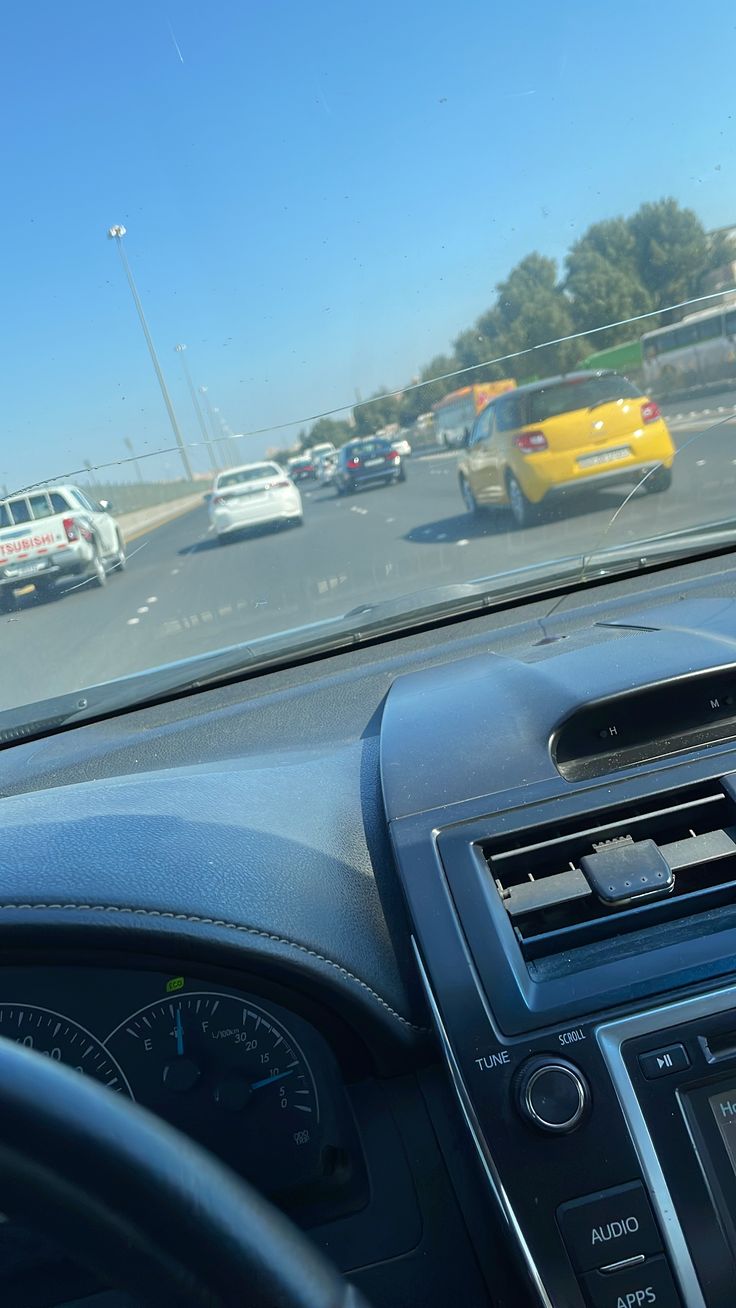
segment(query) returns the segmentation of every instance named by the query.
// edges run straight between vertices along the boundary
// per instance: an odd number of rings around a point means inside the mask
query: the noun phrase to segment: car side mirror
[[[101,499],[98,503],[100,508],[104,512],[110,512],[113,506],[111,501],[105,499]]]

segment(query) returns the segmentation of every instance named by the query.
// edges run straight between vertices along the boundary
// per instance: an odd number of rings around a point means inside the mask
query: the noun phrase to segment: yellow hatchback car
[[[477,417],[459,468],[460,489],[466,506],[471,513],[497,505],[507,505],[517,526],[529,526],[543,506],[575,490],[595,488],[617,482],[643,482],[643,490],[652,493],[666,490],[671,484],[675,450],[670,433],[656,403],[644,395],[626,378],[611,372],[578,372],[525,385],[492,401]]]

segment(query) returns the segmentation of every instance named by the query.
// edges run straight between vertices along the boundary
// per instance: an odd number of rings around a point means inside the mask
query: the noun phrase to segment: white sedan
[[[411,456],[412,450],[409,441],[405,438],[399,438],[391,442],[392,448],[398,452],[402,458],[407,458]]]
[[[271,461],[244,465],[219,473],[215,480],[209,504],[210,525],[220,544],[234,533],[263,524],[282,523],[301,526],[303,519],[303,507],[300,492],[281,467]]]

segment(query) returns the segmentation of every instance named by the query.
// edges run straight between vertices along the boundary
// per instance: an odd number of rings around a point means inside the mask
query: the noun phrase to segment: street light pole
[[[134,447],[130,438],[124,436],[123,443],[132,457],[137,477],[140,484],[143,484],[143,477],[138,458],[135,454]]]
[[[185,354],[187,348],[186,344],[177,344],[174,348],[179,357],[195,411],[200,429],[206,446],[212,470],[217,472],[218,464],[205,423],[204,418],[188,366]]]
[[[208,388],[207,386],[203,385],[198,388],[203,396],[209,419],[215,449],[219,449],[222,460],[224,466],[228,466],[228,460],[225,456],[226,452],[221,449],[221,437],[218,437],[217,426]]]
[[[126,233],[126,228],[121,225],[115,225],[108,229],[108,237],[113,240],[117,246],[120,258],[129,286],[143,331],[177,444],[187,480],[193,480],[192,470],[172,403],[158,359],[134,279],[123,246],[122,239]]]
[[[231,467],[235,466],[232,451],[228,437],[228,429],[218,406],[214,406],[213,412],[217,419],[220,430],[220,437],[227,465]]]

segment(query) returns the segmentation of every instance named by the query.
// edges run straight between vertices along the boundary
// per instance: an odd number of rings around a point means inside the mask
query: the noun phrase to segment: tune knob
[[[575,1130],[584,1118],[590,1103],[590,1094],[587,1082],[577,1067],[566,1060],[543,1055],[531,1058],[520,1069],[516,1085],[517,1106],[524,1119],[538,1129],[547,1132],[561,1134]]]

